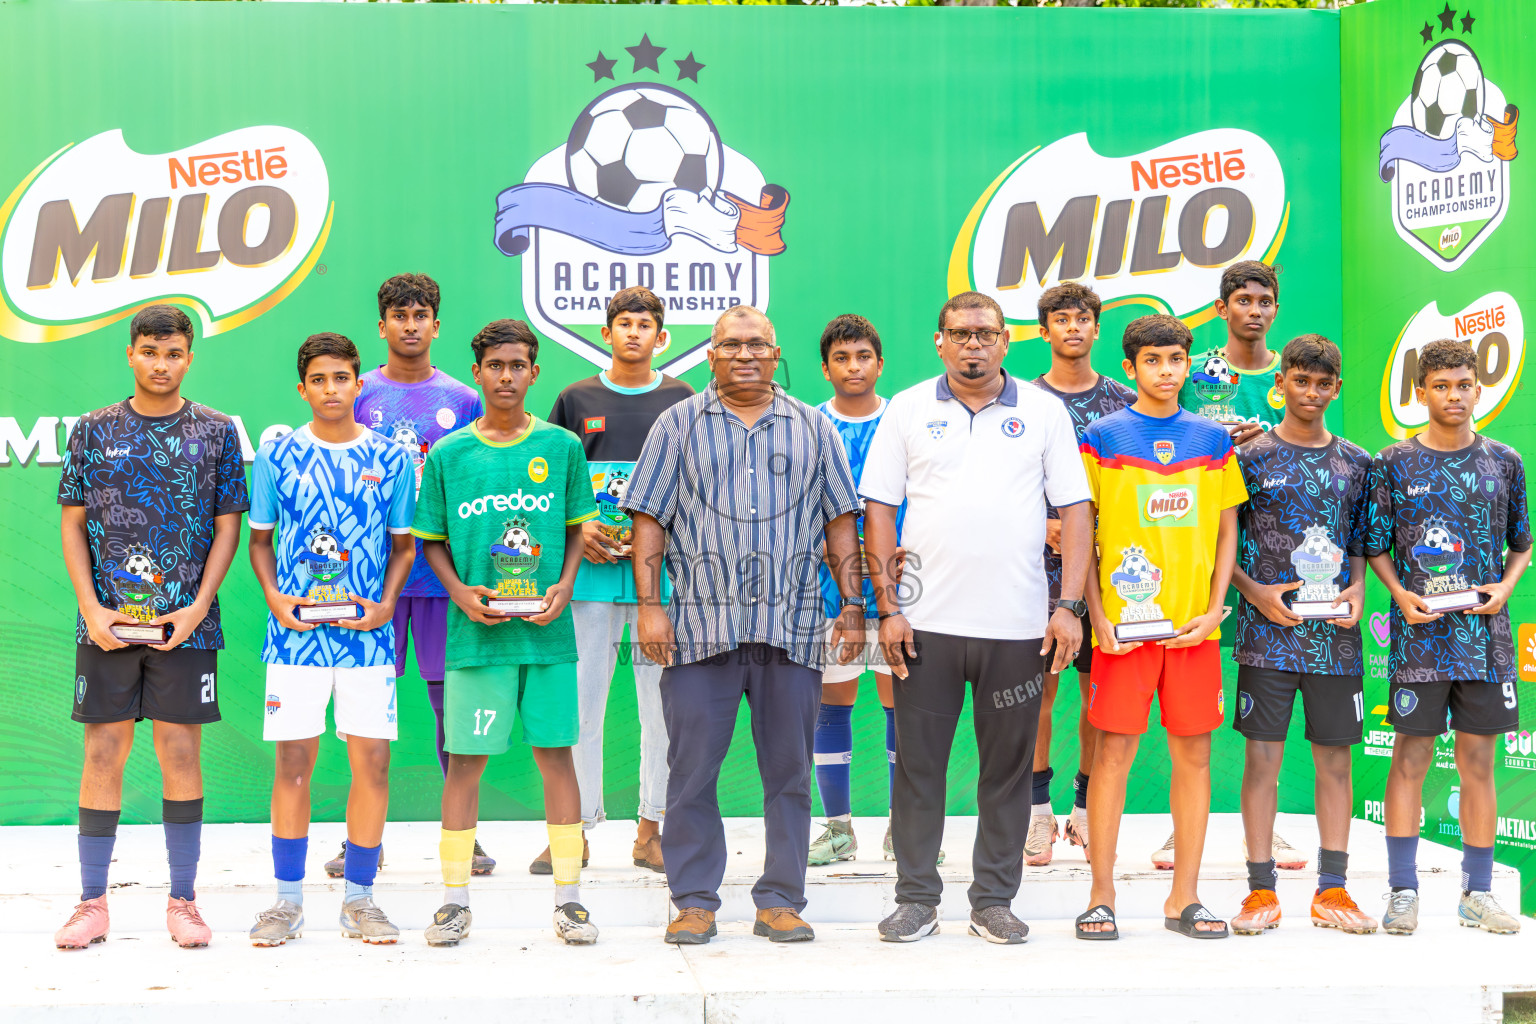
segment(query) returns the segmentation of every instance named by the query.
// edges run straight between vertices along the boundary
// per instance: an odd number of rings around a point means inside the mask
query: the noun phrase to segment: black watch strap
[[[1058,601],[1058,607],[1067,610],[1076,616],[1082,618],[1087,614],[1088,606],[1085,599],[1080,598],[1073,601]]]

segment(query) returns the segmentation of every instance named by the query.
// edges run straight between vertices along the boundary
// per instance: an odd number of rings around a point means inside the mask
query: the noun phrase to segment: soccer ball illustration
[[[605,492],[616,500],[622,500],[627,490],[629,481],[627,477],[616,474],[610,478],[606,485]]]
[[[1415,76],[1410,97],[1410,111],[1413,127],[1435,138],[1448,138],[1454,134],[1457,120],[1463,117],[1477,119],[1484,108],[1484,80],[1479,61],[1471,49],[1459,41],[1447,40],[1437,45],[1426,54]]]
[[[401,423],[394,427],[391,436],[394,441],[414,451],[419,450],[420,440],[414,426],[408,423]]]
[[[1326,535],[1319,533],[1309,533],[1303,541],[1302,550],[1309,555],[1319,559],[1325,558],[1331,553],[1333,546],[1331,541]]]
[[[1205,361],[1201,369],[1203,374],[1220,381],[1227,381],[1231,376],[1230,367],[1224,359],[1213,355]]]
[[[311,553],[328,561],[339,561],[340,549],[337,540],[328,533],[321,532],[316,534],[309,539],[308,546]]]
[[[1121,565],[1121,571],[1127,574],[1142,577],[1151,575],[1153,568],[1142,552],[1132,551],[1124,556]]]
[[[533,545],[531,537],[525,528],[518,526],[510,526],[504,532],[502,538],[502,545],[520,554],[531,554]]]
[[[703,109],[683,93],[666,86],[650,85],[617,87],[596,98],[577,117],[567,141],[565,153],[569,186],[610,206],[632,212],[647,212],[657,208],[665,192],[677,187],[710,197],[719,186],[722,168],[722,148],[718,133]]]
[[[152,576],[158,571],[152,558],[145,553],[135,552],[128,555],[123,563],[123,571],[141,578]]]
[[[1443,551],[1451,551],[1454,546],[1454,540],[1449,531],[1444,526],[1435,525],[1427,528],[1424,533],[1423,546],[1438,548]]]

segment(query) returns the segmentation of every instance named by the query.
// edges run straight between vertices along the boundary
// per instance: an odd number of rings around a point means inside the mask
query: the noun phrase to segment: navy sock
[[[829,818],[845,817],[851,815],[851,796],[850,767],[852,752],[852,706],[831,705],[823,703],[820,708],[814,735],[814,750],[815,772],[824,814]]]
[[[1032,792],[1032,804],[1037,805],[1050,804],[1050,783],[1054,774],[1053,769],[1048,766],[1044,771],[1033,771]]]
[[[1462,889],[1467,892],[1486,892],[1491,890],[1492,872],[1494,851],[1493,847],[1479,847],[1464,843],[1462,863]]]
[[[79,807],[79,832],[77,843],[81,872],[82,902],[103,896],[107,888],[109,871],[121,810],[105,810]]]
[[[344,899],[347,903],[362,896],[371,895],[378,868],[381,849],[381,844],[370,848],[357,846],[348,840],[345,845],[344,877],[346,889]]]
[[[894,769],[896,757],[896,737],[894,708],[884,708],[886,724],[886,738],[885,743],[888,762],[888,794],[887,807],[891,805],[891,794],[894,788]]]
[[[1346,886],[1348,856],[1347,852],[1330,850],[1319,848],[1318,855],[1318,892],[1331,888]]]
[[[1387,835],[1386,841],[1389,863],[1389,886],[1393,889],[1418,889],[1419,885],[1416,867],[1416,851],[1419,840],[1418,836],[1399,837]]]
[[[195,900],[195,883],[200,852],[200,838],[203,815],[203,797],[192,800],[178,801],[163,799],[162,818],[169,865],[170,883],[170,894],[174,899]]]
[[[446,779],[449,761],[445,746],[444,707],[444,683],[440,681],[427,681],[426,685],[429,699],[436,721],[436,749],[442,775]]]
[[[1259,862],[1246,861],[1250,891],[1264,889],[1275,891],[1277,883],[1277,877],[1274,859]]]
[[[278,897],[299,905],[303,904],[302,884],[304,876],[308,842],[307,836],[294,839],[282,838],[272,835],[271,846]]]
[[[1089,774],[1079,771],[1076,775],[1074,781],[1074,807],[1086,809],[1089,779]]]

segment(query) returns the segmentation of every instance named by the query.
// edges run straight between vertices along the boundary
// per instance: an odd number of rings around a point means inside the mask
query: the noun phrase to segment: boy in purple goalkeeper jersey
[[[480,394],[432,365],[430,349],[439,332],[440,288],[427,274],[397,274],[383,283],[378,291],[379,335],[388,348],[386,363],[362,375],[363,390],[355,406],[356,421],[403,444],[411,458],[418,491],[427,452],[444,437],[484,414]],[[418,540],[416,558],[393,615],[396,678],[404,675],[408,635],[414,642],[416,665],[425,684],[436,721],[436,750],[442,772],[447,773],[447,756],[444,752],[443,687],[448,597],[424,559]],[[473,873],[489,874],[496,864],[477,845]],[[335,878],[343,875],[343,856],[327,863],[326,872]]]

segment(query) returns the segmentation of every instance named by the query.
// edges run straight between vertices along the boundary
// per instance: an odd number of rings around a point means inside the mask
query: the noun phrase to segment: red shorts
[[[1194,647],[1166,648],[1155,643],[1145,643],[1126,654],[1110,655],[1101,650],[1094,652],[1087,716],[1090,723],[1103,731],[1124,734],[1145,734],[1154,692],[1159,698],[1162,725],[1172,735],[1191,736],[1212,732],[1222,724],[1224,707],[1219,642],[1209,639]]]

